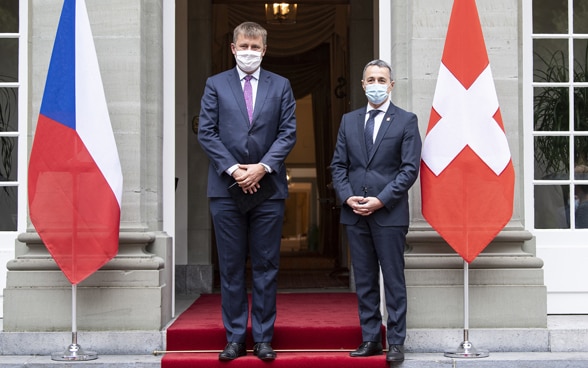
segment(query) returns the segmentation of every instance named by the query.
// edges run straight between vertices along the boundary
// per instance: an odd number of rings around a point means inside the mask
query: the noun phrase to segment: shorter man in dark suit
[[[367,64],[363,72],[362,85],[368,99],[368,105],[344,115],[340,125],[335,151],[331,164],[333,182],[338,198],[342,202],[341,223],[346,226],[357,295],[363,342],[356,350],[350,353],[354,358],[382,354],[383,350],[381,333],[382,317],[380,310],[380,291],[379,278],[380,268],[383,276],[386,308],[388,315],[386,326],[388,349],[386,360],[390,362],[404,361],[404,343],[406,335],[406,320],[407,300],[404,273],[404,251],[409,222],[408,192],[418,176],[422,144],[416,115],[396,107],[388,97],[394,85],[390,66],[382,60],[374,60]]]
[[[208,78],[201,103],[198,137],[200,144],[210,159],[207,194],[210,199],[210,210],[215,231],[218,252],[222,302],[222,314],[227,340],[225,348],[219,355],[220,360],[232,360],[246,354],[245,340],[248,323],[249,305],[246,283],[246,256],[250,256],[253,282],[252,291],[251,324],[254,343],[254,355],[263,360],[273,360],[277,356],[271,345],[276,314],[277,279],[285,204],[288,193],[285,160],[296,141],[295,101],[289,80],[259,67],[267,46],[267,31],[257,23],[245,22],[235,28],[231,48],[238,66]],[[239,185],[245,197],[268,191],[262,185],[272,187],[271,196],[253,208],[242,212],[228,189],[231,185]],[[260,182],[265,177],[270,183]]]

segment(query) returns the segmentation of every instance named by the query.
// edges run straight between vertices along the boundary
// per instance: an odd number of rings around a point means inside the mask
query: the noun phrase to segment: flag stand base
[[[52,354],[51,359],[57,361],[83,361],[94,360],[98,358],[97,353],[89,351],[85,351],[77,344],[71,344],[66,351],[62,352],[57,352]]]
[[[464,272],[464,322],[463,341],[457,349],[449,350],[444,353],[444,357],[457,358],[482,358],[490,356],[488,350],[477,350],[469,340],[469,264],[464,260],[463,264]]]
[[[90,351],[84,351],[78,343],[77,334],[77,284],[72,284],[72,342],[64,352],[60,352],[52,353],[51,358],[56,361],[83,361],[94,360],[98,358],[97,353]]]
[[[478,350],[474,348],[472,343],[466,340],[464,340],[457,349],[445,351],[444,355],[445,357],[456,358],[483,358],[489,356],[489,352],[485,350]]]

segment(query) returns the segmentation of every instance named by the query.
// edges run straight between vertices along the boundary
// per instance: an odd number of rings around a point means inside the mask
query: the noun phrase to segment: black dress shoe
[[[371,342],[364,342],[354,351],[350,352],[350,357],[365,357],[382,354],[383,350],[382,344],[379,342]]]
[[[254,347],[253,354],[259,358],[259,359],[267,361],[270,361],[275,359],[277,354],[276,353],[272,348],[270,343],[258,343],[254,345]]]
[[[386,358],[387,363],[388,362],[400,362],[404,361],[404,349],[403,345],[390,345],[389,348]]]
[[[223,351],[219,355],[219,360],[226,361],[230,361],[242,356],[246,356],[246,349],[245,344],[232,342],[229,342],[225,347]]]

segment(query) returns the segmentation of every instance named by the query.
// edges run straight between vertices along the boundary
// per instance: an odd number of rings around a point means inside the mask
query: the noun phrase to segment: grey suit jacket
[[[287,197],[286,171],[284,161],[296,142],[296,134],[295,101],[289,81],[285,78],[261,68],[252,122],[249,123],[242,87],[237,70],[234,68],[213,76],[207,79],[202,99],[199,119],[198,138],[201,146],[207,154],[210,160],[208,175],[208,188],[207,193],[209,197],[230,197],[227,188],[234,180],[224,172],[235,164],[251,164],[263,162],[272,168],[270,176],[278,192],[271,197],[275,199]]]
[[[364,130],[366,107],[361,108],[344,115],[339,129],[336,146],[331,165],[333,184],[339,200],[343,203],[341,213],[341,223],[347,225],[355,224],[361,217],[353,213],[352,209],[344,203],[350,196],[376,196],[385,206],[372,214],[376,222],[382,226],[409,226],[408,191],[416,180],[419,172],[422,144],[418,126],[417,116],[396,106],[391,103],[385,115],[375,140],[371,156],[368,156],[364,138]]]

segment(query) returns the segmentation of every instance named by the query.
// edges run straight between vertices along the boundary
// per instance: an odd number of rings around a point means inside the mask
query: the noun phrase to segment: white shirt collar
[[[239,67],[236,67],[237,70],[239,75],[239,80],[243,80],[247,74],[248,73],[243,72]],[[258,68],[255,72],[251,74],[254,78],[255,80],[259,80],[259,77],[261,68]]]
[[[381,105],[376,109],[385,113],[388,109],[390,105],[390,99],[389,98]],[[368,112],[375,109],[369,104],[367,105],[366,114],[370,113]]]

